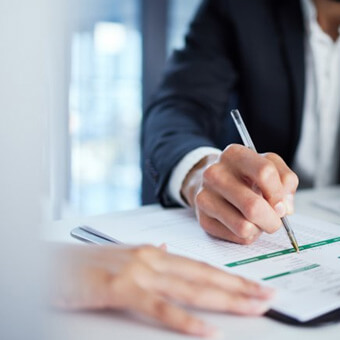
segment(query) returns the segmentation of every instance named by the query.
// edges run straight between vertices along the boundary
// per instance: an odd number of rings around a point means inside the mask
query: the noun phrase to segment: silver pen
[[[239,111],[237,110],[231,110],[231,115],[239,133],[243,142],[245,146],[254,151],[257,152],[257,151],[253,142],[246,127]],[[299,247],[295,236],[287,217],[286,216],[281,218],[281,220],[290,240],[290,241],[296,252],[299,252]]]
[[[79,240],[84,242],[89,243],[100,245],[115,244],[121,244],[121,242],[111,237],[110,236],[100,232],[95,229],[88,226],[82,226],[75,228],[71,231],[70,235]]]

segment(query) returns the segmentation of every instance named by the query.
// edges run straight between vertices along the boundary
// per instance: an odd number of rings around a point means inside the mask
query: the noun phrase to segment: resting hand
[[[55,290],[53,295],[54,305],[65,309],[125,309],[135,311],[146,315],[158,320],[170,328],[188,334],[200,336],[211,336],[215,330],[179,306],[182,304],[208,310],[234,313],[242,315],[260,315],[268,309],[268,300],[272,295],[272,289],[262,287],[255,283],[219,270],[206,264],[166,253],[163,249],[147,246],[132,248],[100,247],[95,246],[75,246],[62,249],[58,254],[59,277],[54,280]]]
[[[271,153],[261,155],[241,145],[233,144],[226,148],[220,157],[212,155],[205,158],[190,171],[183,184],[181,193],[188,203],[195,209],[198,220],[206,232],[216,237],[241,244],[251,244],[260,236],[261,232],[274,233],[282,226],[280,218],[293,212],[293,200],[298,184],[298,178],[277,154]]]

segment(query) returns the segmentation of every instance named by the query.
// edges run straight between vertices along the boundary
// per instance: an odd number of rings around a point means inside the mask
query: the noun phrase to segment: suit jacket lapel
[[[300,1],[294,0],[283,0],[279,1],[273,1],[273,9],[276,14],[278,29],[281,36],[282,50],[283,57],[286,62],[288,74],[292,91],[292,110],[290,120],[292,123],[291,146],[291,159],[292,159],[299,139],[303,112],[305,85],[305,59],[304,38],[305,34],[304,23]]]

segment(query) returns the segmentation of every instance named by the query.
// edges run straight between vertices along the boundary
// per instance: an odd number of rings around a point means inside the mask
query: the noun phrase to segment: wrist
[[[182,184],[181,191],[181,195],[183,199],[190,207],[194,207],[195,203],[195,199],[196,195],[201,187],[203,178],[203,174],[206,169],[211,165],[215,163],[220,155],[212,154],[203,158],[193,167],[191,169],[187,174]]]

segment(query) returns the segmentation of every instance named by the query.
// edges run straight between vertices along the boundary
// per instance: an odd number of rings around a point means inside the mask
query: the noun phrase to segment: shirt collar
[[[304,17],[305,21],[311,23],[317,23],[317,14],[315,6],[313,1],[311,0],[301,0]]]
[[[305,24],[305,26],[309,35],[314,34],[318,37],[322,39],[327,39],[327,40],[331,39],[321,28],[318,22],[317,17],[317,11],[315,6],[313,0],[301,0],[302,8]],[[338,29],[340,34],[340,26]]]

